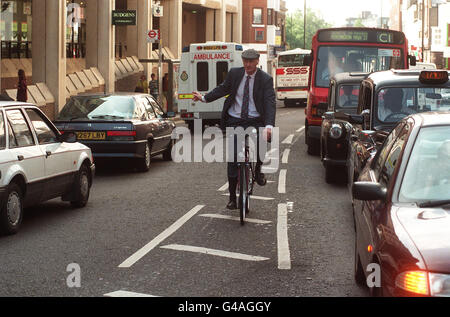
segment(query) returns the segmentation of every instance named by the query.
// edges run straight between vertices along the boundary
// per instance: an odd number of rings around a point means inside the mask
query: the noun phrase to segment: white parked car
[[[32,104],[9,101],[0,101],[0,234],[13,234],[18,231],[22,221],[24,207],[30,206],[53,198],[62,197],[63,201],[70,201],[74,207],[84,207],[87,203],[95,171],[95,167],[90,149],[82,144],[76,142],[76,137],[73,133],[61,134],[58,130],[39,108]]]

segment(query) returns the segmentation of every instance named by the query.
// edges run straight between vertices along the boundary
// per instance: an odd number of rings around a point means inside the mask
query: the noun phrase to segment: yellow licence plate
[[[106,137],[106,133],[104,132],[76,132],[77,138],[79,140],[104,140]]]

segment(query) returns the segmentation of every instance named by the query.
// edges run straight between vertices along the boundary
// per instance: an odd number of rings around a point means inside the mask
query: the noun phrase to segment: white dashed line
[[[291,269],[290,251],[289,248],[288,235],[287,228],[288,230],[287,221],[287,204],[278,204],[278,209],[277,235],[278,255],[278,269],[288,270]]]
[[[146,294],[132,292],[124,291],[117,291],[106,294],[104,294],[104,296],[109,297],[157,297],[159,296],[155,296]]]
[[[265,261],[270,259],[268,258],[238,253],[225,251],[206,248],[201,247],[189,246],[185,245],[171,244],[173,245],[161,246],[161,248],[182,251],[192,252],[205,254],[236,259],[250,261]]]
[[[288,160],[290,152],[290,149],[285,149],[285,150],[283,154],[282,160],[282,164],[288,164]]]
[[[279,177],[278,192],[281,194],[285,194],[286,192],[286,179],[287,171],[286,169],[282,169],[280,172]]]
[[[222,187],[217,190],[219,191],[225,191],[229,188],[229,184],[227,181],[227,183],[222,186]]]
[[[171,235],[202,209],[206,205],[198,205],[191,210],[173,224],[154,239],[127,259],[123,263],[118,266],[124,268],[129,268],[143,257],[149,252],[157,246],[168,237]]]
[[[205,217],[206,217],[218,219],[223,219],[227,220],[240,221],[240,217],[229,216],[225,215],[217,214],[203,214],[198,216]],[[245,221],[250,223],[261,224],[267,224],[271,223],[271,221],[248,218],[245,218]]]
[[[297,130],[295,131],[298,133],[300,133],[304,131],[305,129],[305,127],[302,127]]]
[[[294,138],[294,134],[289,135],[283,142],[282,140],[282,144],[292,144],[293,138]]]

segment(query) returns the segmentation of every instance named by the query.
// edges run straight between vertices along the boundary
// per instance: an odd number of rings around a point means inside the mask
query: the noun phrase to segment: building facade
[[[286,43],[285,26],[286,13],[287,11],[285,1],[275,0],[247,0],[243,2],[242,11],[242,42],[246,48],[252,48],[261,53],[260,62],[260,67],[265,71],[272,73],[274,60],[277,52],[285,50]]]
[[[6,93],[15,99],[18,69],[25,69],[29,89],[29,101],[36,103],[52,118],[56,116],[70,96],[85,92],[102,91],[106,92],[123,91],[133,91],[140,76],[146,75],[147,79],[156,71],[157,64],[138,61],[148,59],[154,60],[158,58],[158,44],[150,44],[147,40],[148,30],[159,29],[164,59],[175,61],[179,59],[183,47],[195,42],[216,41],[225,41],[242,42],[242,0],[62,0],[1,0],[0,32],[1,40],[1,80],[0,93]],[[169,71],[166,63],[163,73]]]
[[[393,26],[393,28],[404,32],[409,42],[409,53],[415,56],[419,61],[435,63],[438,68],[444,68],[449,69],[450,47],[450,0],[391,0],[393,10],[391,14],[399,22]]]

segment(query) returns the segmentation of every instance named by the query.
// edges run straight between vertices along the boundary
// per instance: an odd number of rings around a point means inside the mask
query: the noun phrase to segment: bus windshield
[[[278,67],[286,67],[305,66],[310,66],[308,65],[304,65],[304,58],[305,54],[291,54],[289,55],[280,55],[278,58]]]
[[[404,57],[402,49],[392,48],[367,47],[355,46],[320,46],[318,52],[316,74],[316,80],[315,85],[318,87],[328,87],[330,78],[338,73],[345,72],[373,72],[383,70],[387,70],[393,68],[400,69],[404,68],[403,62]]]

